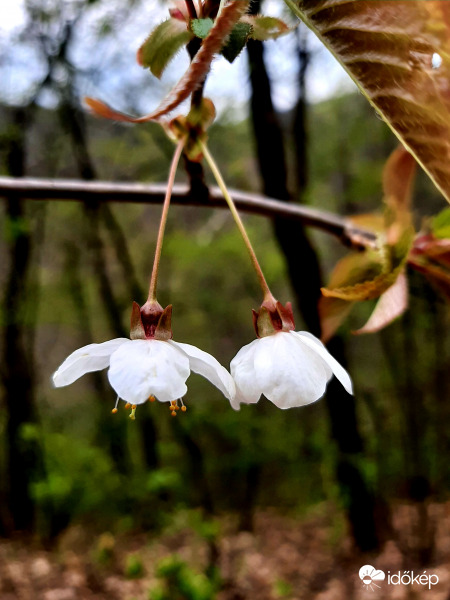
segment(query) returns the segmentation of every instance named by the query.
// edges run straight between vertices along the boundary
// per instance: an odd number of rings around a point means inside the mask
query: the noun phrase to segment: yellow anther
[[[171,414],[174,418],[176,415],[177,414],[175,410],[174,409],[171,413]]]
[[[154,395],[150,395],[148,399],[151,402],[155,402],[156,400],[155,396]]]
[[[127,409],[131,408],[132,404],[131,406],[131,403],[127,402],[125,405],[125,409]]]
[[[113,413],[111,414],[115,414],[119,411],[118,410],[117,408],[113,408],[111,412]]]
[[[181,408],[182,411],[185,412],[186,412],[187,408],[184,404]]]

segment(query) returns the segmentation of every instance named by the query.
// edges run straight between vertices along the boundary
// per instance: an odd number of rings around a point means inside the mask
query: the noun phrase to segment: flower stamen
[[[112,414],[116,414],[118,411],[118,409],[119,397],[118,395],[116,400],[115,407],[111,410]]]
[[[125,409],[127,410],[132,407],[131,403],[127,402],[125,405]]]
[[[186,407],[184,404],[182,399],[181,398],[178,400],[174,400],[170,401],[170,404],[169,409],[171,412],[171,416],[176,416],[177,412],[181,409],[182,413],[186,411]],[[178,404],[179,400],[181,404],[181,408]]]
[[[155,396],[154,395],[150,395],[148,399],[149,402],[155,402],[156,400]]]

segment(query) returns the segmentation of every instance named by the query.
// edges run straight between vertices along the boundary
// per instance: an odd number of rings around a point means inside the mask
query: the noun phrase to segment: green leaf
[[[447,207],[436,216],[432,220],[431,224],[431,228],[433,233],[436,238],[441,239],[450,238],[450,208]]]
[[[227,42],[221,51],[222,54],[231,64],[244,48],[252,31],[252,25],[244,22],[238,22],[231,31]]]
[[[171,18],[158,25],[138,50],[137,57],[138,62],[141,66],[149,68],[153,75],[160,78],[165,68],[178,51],[193,38],[193,33],[187,30],[186,23],[175,19]]]
[[[190,24],[190,28],[196,37],[203,39],[208,35],[210,31],[214,24],[214,21],[210,18],[206,18],[204,19],[191,19]]]
[[[411,152],[449,202],[450,200],[450,98],[448,84],[450,77],[450,2],[443,0],[404,0],[388,1],[358,0],[354,1],[330,0],[285,0],[286,4],[307,24],[344,67],[367,99],[387,123],[398,138]]]
[[[241,20],[241,22],[245,22],[252,26],[252,30],[250,36],[253,39],[264,41],[271,39],[275,39],[290,32],[291,30],[283,21],[277,18],[269,16],[257,15],[258,16],[245,15]]]

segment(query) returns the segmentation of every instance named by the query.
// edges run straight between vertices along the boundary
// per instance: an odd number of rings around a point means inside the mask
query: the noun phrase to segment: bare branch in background
[[[81,201],[86,203],[111,202],[158,204],[163,203],[166,187],[165,183],[144,184],[138,183],[92,182],[73,180],[1,177],[0,177],[0,196],[18,196],[32,200]],[[234,190],[229,190],[239,210],[249,213],[269,217],[284,216],[338,237],[344,244],[358,248],[370,246],[374,243],[375,236],[372,232],[354,225],[350,219],[329,212],[294,204],[290,204],[257,194]],[[216,208],[227,208],[219,189],[211,186],[208,203],[198,198],[191,196],[187,185],[178,184],[173,187],[172,204]]]

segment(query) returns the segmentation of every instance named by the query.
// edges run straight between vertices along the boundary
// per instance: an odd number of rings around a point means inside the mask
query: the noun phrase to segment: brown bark
[[[35,505],[31,495],[30,485],[43,476],[43,458],[39,441],[38,420],[35,407],[34,384],[34,368],[27,326],[24,322],[24,315],[28,299],[27,294],[31,263],[31,236],[30,229],[26,224],[26,217],[21,199],[14,197],[7,200],[6,214],[10,225],[11,234],[8,245],[9,259],[9,267],[3,300],[4,328],[4,341],[1,371],[1,377],[7,414],[6,439],[6,498],[7,512],[3,516],[2,528],[4,533],[14,529],[32,532],[35,516]],[[14,109],[13,114],[13,126],[7,158],[9,172],[16,177],[24,176],[25,169],[25,133],[27,117],[25,109]]]

